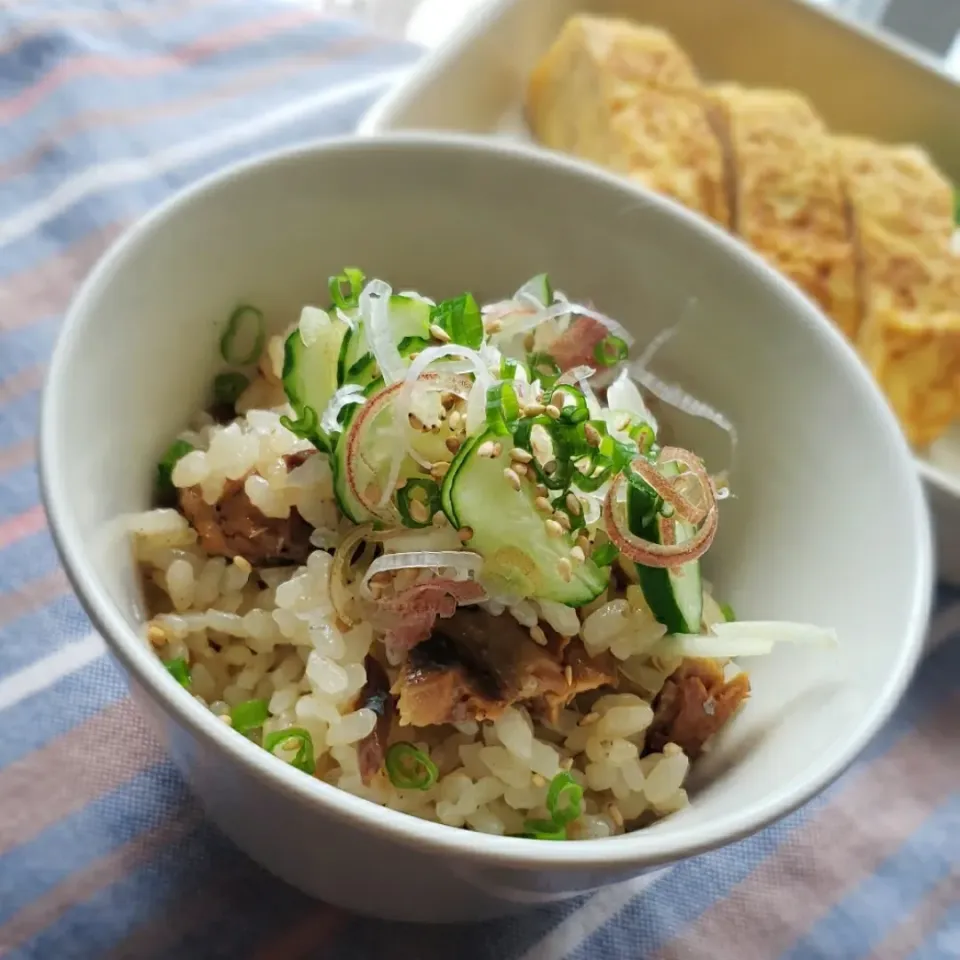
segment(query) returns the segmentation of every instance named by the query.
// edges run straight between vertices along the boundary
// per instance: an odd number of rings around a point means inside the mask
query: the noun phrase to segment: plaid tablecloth
[[[822,957],[932,960],[960,956],[960,641],[960,593],[942,588],[934,631],[947,639],[929,659],[892,722],[840,782],[803,810],[743,843],[576,902],[477,927],[421,928],[357,919],[304,897],[261,871],[212,829],[131,706],[121,679],[67,587],[38,503],[34,438],[43,371],[68,299],[93,262],[124,226],[176,189],[229,162],[284,144],[350,131],[362,111],[415,59],[417,51],[323,18],[310,5],[261,0],[133,0],[111,3],[4,0],[0,5],[0,757],[0,955],[22,958],[288,958],[310,957],[511,960],[638,958],[736,960]]]

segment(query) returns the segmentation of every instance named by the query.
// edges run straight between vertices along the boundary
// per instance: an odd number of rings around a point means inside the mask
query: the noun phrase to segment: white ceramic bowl
[[[910,456],[885,404],[842,338],[792,287],[735,242],[679,207],[577,163],[518,146],[459,137],[424,135],[332,142],[273,156],[219,174],[169,202],[124,237],[96,268],[72,307],[52,362],[42,417],[42,486],[54,533],[73,585],[129,676],[135,697],[214,820],[236,843],[277,875],[331,903],[385,917],[436,921],[478,918],[604,886],[743,837],[802,804],[842,771],[890,713],[910,676],[921,647],[931,591],[931,545],[927,512]],[[219,722],[175,684],[141,639],[142,602],[125,535],[124,515],[147,508],[157,456],[200,404],[214,367],[222,322],[237,301],[256,302],[279,327],[298,315],[301,304],[325,300],[325,277],[346,264],[439,297],[470,289],[489,300],[545,268],[571,297],[593,300],[629,325],[642,341],[687,312],[682,331],[663,355],[660,369],[727,413],[739,426],[741,442],[733,481],[738,497],[724,504],[720,534],[708,557],[707,573],[743,616],[805,620],[836,627],[843,642],[837,654],[793,648],[751,662],[754,696],[696,771],[690,808],[644,831],[604,841],[553,843],[494,837],[417,820],[355,798],[273,759]],[[723,439],[688,422],[676,424],[683,438],[719,466],[726,455]]]

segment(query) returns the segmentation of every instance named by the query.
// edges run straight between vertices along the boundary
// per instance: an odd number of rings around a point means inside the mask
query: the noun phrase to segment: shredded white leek
[[[483,559],[479,554],[467,551],[422,551],[420,552],[396,553],[385,554],[373,561],[368,568],[361,582],[361,590],[365,595],[370,596],[369,582],[378,573],[405,569],[426,569],[439,571],[452,570],[457,579],[476,579],[483,565]]]
[[[358,384],[348,383],[338,389],[331,398],[321,417],[321,427],[328,435],[340,430],[338,419],[340,412],[347,406],[354,404],[362,404],[367,402],[363,392],[364,388]]]
[[[784,642],[822,647],[835,647],[839,642],[834,630],[803,623],[771,621],[736,621],[715,624],[708,635],[672,635],[663,637],[650,652],[658,656],[680,656],[723,659],[766,655],[770,653],[777,642]]]
[[[363,321],[366,337],[385,382],[391,384],[403,378],[406,370],[406,364],[399,352],[390,321],[390,299],[392,292],[390,285],[380,280],[374,279],[369,282],[361,293],[358,302],[359,313]]]

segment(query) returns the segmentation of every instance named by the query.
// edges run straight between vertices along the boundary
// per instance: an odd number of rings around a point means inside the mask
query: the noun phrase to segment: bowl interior
[[[888,412],[850,350],[798,293],[735,243],[680,209],[598,173],[515,147],[413,137],[320,146],[241,169],[164,208],[107,259],[76,303],[53,365],[44,416],[43,451],[46,495],[75,582],[121,654],[160,699],[168,698],[160,668],[131,657],[143,611],[122,517],[148,507],[156,459],[202,401],[219,362],[218,339],[228,315],[239,302],[256,303],[278,329],[297,317],[302,304],[326,302],[326,277],[346,264],[438,298],[471,289],[481,298],[500,298],[533,274],[547,269],[558,287],[622,320],[642,343],[682,317],[680,331],[653,366],[726,414],[738,425],[739,441],[732,478],[736,498],[723,504],[721,529],[707,562],[707,575],[742,618],[807,620],[838,629],[842,646],[835,652],[785,648],[750,662],[754,696],[697,770],[695,804],[629,841],[676,846],[716,822],[754,824],[789,808],[839,770],[890,709],[914,661],[927,608],[930,574],[927,520],[909,456]],[[713,470],[728,464],[728,439],[712,425],[682,417],[673,423],[679,440],[705,454]],[[377,813],[363,801],[349,799],[361,817]]]

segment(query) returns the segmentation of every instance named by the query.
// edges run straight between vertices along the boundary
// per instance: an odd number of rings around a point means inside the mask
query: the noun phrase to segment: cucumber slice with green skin
[[[309,347],[304,344],[299,329],[295,329],[285,341],[282,381],[285,393],[299,420],[303,419],[307,408],[311,408],[315,413],[316,428],[308,438],[316,446],[327,453],[331,450],[331,442],[319,425],[319,421],[338,386],[337,377],[338,358],[347,327],[341,320],[333,318],[328,324],[323,326]]]
[[[391,296],[390,301],[390,322],[402,356],[422,348],[429,343],[430,303],[401,296]],[[338,360],[337,369],[338,384],[355,383],[365,386],[375,380],[379,375],[374,357],[369,347],[362,323],[348,331],[343,341]]]
[[[703,591],[699,560],[693,560],[675,569],[651,567],[635,564],[645,599],[656,619],[672,634],[700,634],[703,609]],[[657,514],[651,511],[655,500],[629,483],[627,494],[628,520],[630,532],[652,542],[662,542],[661,526]],[[681,543],[694,535],[694,528],[683,520],[674,519],[676,542]],[[679,470],[676,464],[667,463],[662,472],[666,475],[677,475]]]
[[[554,291],[548,275],[544,273],[534,276],[523,285],[518,291],[518,295],[527,294],[532,296],[545,306],[551,305],[554,300]]]
[[[484,558],[483,579],[496,582],[505,592],[551,600],[575,607],[591,602],[608,584],[609,570],[598,567],[590,560],[574,565],[571,578],[565,581],[558,566],[560,559],[569,559],[574,540],[568,533],[555,538],[547,532],[543,516],[534,507],[535,489],[525,482],[517,492],[504,476],[505,469],[510,467],[509,440],[490,430],[477,437],[460,451],[446,474],[441,490],[441,504],[450,521],[459,528],[470,527],[474,534],[465,544]],[[487,440],[500,441],[504,448],[500,457],[480,457],[478,447]]]

